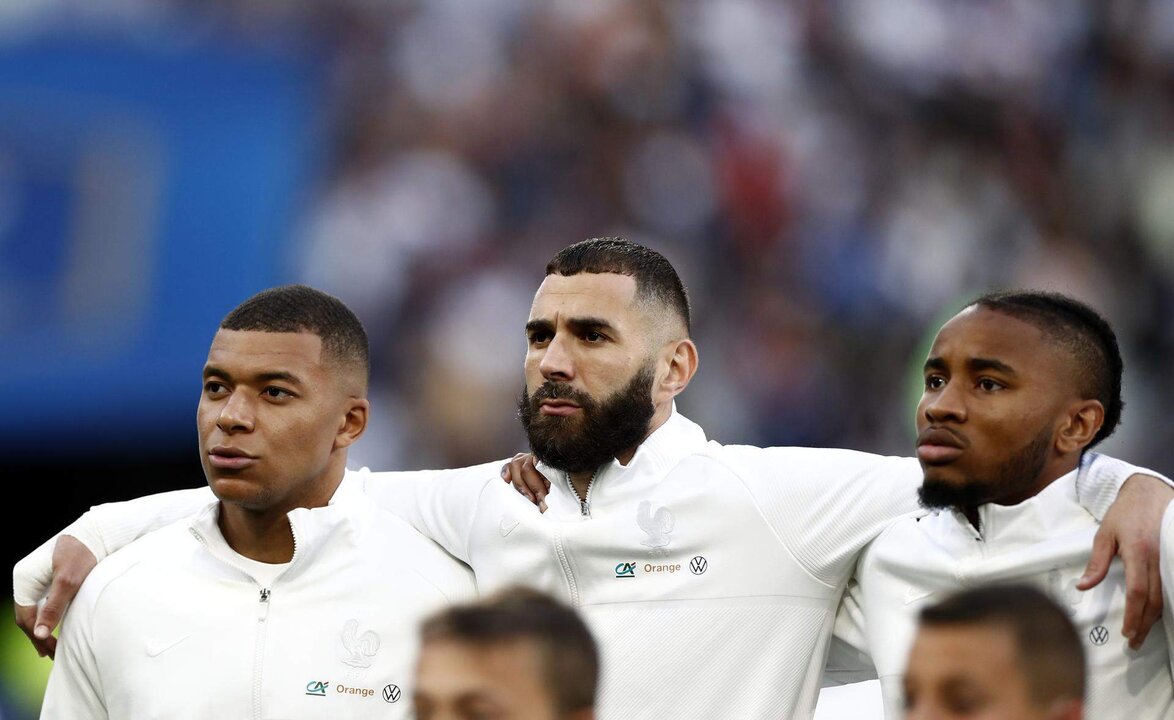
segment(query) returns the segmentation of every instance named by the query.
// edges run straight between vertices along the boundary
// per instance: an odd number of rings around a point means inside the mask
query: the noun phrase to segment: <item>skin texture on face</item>
[[[527,326],[528,347],[524,368],[527,394],[540,398],[533,422],[543,424],[546,418],[554,419],[570,433],[580,432],[584,410],[573,398],[579,392],[599,403],[616,396],[646,366],[651,365],[653,374],[650,395],[653,411],[645,436],[662,424],[670,416],[672,399],[686,386],[696,367],[696,349],[675,322],[658,319],[646,304],[636,300],[636,282],[632,277],[613,273],[582,273],[571,276],[547,275],[535,296]],[[567,398],[543,397],[551,392],[552,384],[573,391]],[[636,445],[617,457],[626,464]]]
[[[323,360],[321,338],[311,333],[275,333],[221,329],[213,340],[203,374],[204,383],[197,414],[201,460],[208,483],[221,502],[221,529],[235,550],[252,557],[253,545],[272,531],[277,537],[289,535],[286,513],[295,508],[325,506],[345,472],[345,449],[361,435],[367,419],[367,401],[363,399],[361,381]]]
[[[987,624],[922,627],[912,647],[904,680],[906,720],[1055,720],[1080,717],[1080,701],[1060,701],[1040,706],[1031,696],[1029,684],[1023,673],[1013,634],[1007,629]]]
[[[1033,325],[986,308],[969,307],[947,322],[938,333],[925,365],[925,389],[917,410],[918,454],[924,473],[922,501],[929,506],[953,506],[968,510],[982,503],[1014,504],[1034,495],[1049,483],[1077,466],[1082,448],[1090,442],[1104,416],[1100,402],[1080,399],[1073,382],[1072,359]]]
[[[418,720],[554,720],[559,717],[554,697],[543,687],[544,670],[541,654],[532,642],[524,640],[478,645],[448,640],[434,640],[424,644],[417,664],[415,706]]]

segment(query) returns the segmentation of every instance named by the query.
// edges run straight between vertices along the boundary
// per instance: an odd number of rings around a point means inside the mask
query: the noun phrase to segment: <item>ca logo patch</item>
[[[306,686],[306,693],[304,694],[315,696],[325,696],[329,682],[323,681],[309,681]]]
[[[634,578],[636,565],[634,562],[621,562],[615,566],[615,578]]]

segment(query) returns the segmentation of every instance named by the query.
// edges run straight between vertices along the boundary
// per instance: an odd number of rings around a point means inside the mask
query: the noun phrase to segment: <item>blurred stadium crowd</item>
[[[995,286],[1050,287],[1079,295],[1111,316],[1126,346],[1128,412],[1115,451],[1138,462],[1171,467],[1172,426],[1161,419],[1174,393],[1168,374],[1174,331],[1174,6],[1166,2],[1086,2],[901,0],[640,2],[441,1],[282,5],[283,19],[326,31],[336,50],[340,105],[337,165],[306,230],[300,275],[358,308],[375,341],[384,427],[363,451],[379,467],[450,466],[482,461],[520,443],[508,414],[520,386],[521,324],[545,262],[556,249],[584,237],[619,234],[664,250],[690,284],[703,369],[681,408],[723,441],[844,446],[902,454],[910,450],[909,404],[917,392],[924,333],[965,298]],[[272,22],[272,3],[234,6],[233,10]]]
[[[564,245],[591,236],[620,234],[662,250],[680,268],[692,294],[703,369],[681,408],[725,442],[846,446],[891,453],[910,451],[910,413],[926,331],[964,299],[993,287],[1046,287],[1074,293],[1109,314],[1125,344],[1127,422],[1109,449],[1138,462],[1169,469],[1174,427],[1160,420],[1174,393],[1167,372],[1174,332],[1174,5],[1157,0],[1106,3],[1025,0],[757,1],[342,0],[335,2],[239,0],[205,3],[111,0],[97,6],[67,2],[10,5],[9,25],[52,20],[56,12],[115,33],[226,34],[248,42],[302,44],[329,64],[332,166],[297,231],[295,278],[333,292],[359,311],[375,342],[377,424],[356,458],[378,467],[454,466],[482,461],[522,445],[513,414],[523,347],[522,322],[548,256]]]

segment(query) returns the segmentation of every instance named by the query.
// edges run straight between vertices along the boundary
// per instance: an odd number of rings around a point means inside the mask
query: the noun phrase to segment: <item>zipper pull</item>
[[[588,502],[585,500],[580,500],[580,507],[582,516],[586,517],[590,517],[590,508]]]
[[[260,603],[267,603],[269,599],[270,595],[270,590],[267,588],[262,588],[260,591]]]

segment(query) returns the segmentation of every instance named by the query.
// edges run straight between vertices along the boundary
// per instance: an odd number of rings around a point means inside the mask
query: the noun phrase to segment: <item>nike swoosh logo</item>
[[[153,640],[148,642],[146,649],[148,657],[155,657],[173,648],[191,636],[188,634],[173,639],[158,641]]]
[[[499,528],[501,535],[503,538],[509,535],[521,522],[517,520],[509,520],[505,515],[501,519]]]
[[[925,591],[920,589],[915,586],[909,586],[906,590],[904,602],[907,605],[919,600],[926,598],[934,594],[934,591]]]

